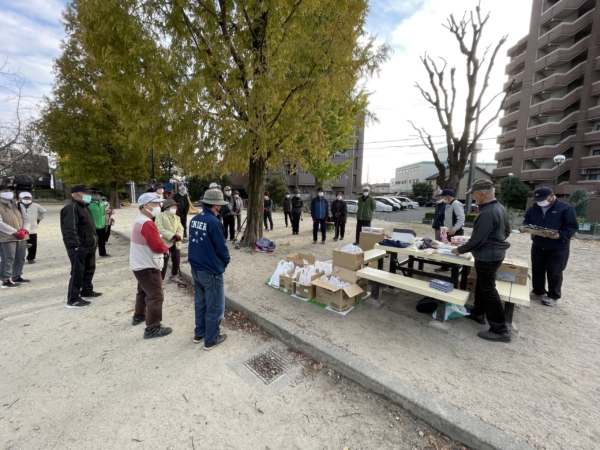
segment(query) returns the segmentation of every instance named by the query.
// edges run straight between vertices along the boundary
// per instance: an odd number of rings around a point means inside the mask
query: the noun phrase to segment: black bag
[[[418,301],[418,302],[416,307],[417,311],[421,313],[432,314],[437,308],[437,300],[429,297],[425,297]]]

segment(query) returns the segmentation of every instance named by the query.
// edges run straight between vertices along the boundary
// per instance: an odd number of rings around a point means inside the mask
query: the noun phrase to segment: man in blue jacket
[[[322,242],[320,243],[325,244],[326,238],[326,220],[327,218],[329,205],[326,199],[324,199],[324,193],[322,188],[318,188],[317,193],[317,197],[314,198],[311,203],[311,214],[313,221],[313,244],[317,244],[317,239],[319,226],[321,226]]]
[[[203,211],[192,219],[189,228],[189,240],[188,259],[190,263],[195,284],[195,333],[194,342],[199,343],[204,339],[204,350],[210,350],[224,342],[227,338],[227,334],[220,334],[220,325],[224,315],[225,301],[223,274],[230,261],[230,257],[222,225],[218,218],[222,206],[227,204],[220,190],[206,190],[202,201]]]
[[[547,306],[555,306],[562,294],[561,290],[563,278],[563,272],[566,268],[569,256],[571,238],[578,230],[578,224],[574,206],[558,200],[549,187],[535,189],[533,199],[535,203],[526,212],[523,223],[525,225],[534,225],[558,231],[554,234],[546,233],[542,236],[532,235],[531,259],[532,263],[532,285],[531,299],[540,301]],[[546,278],[548,282],[548,287],[546,290]]]

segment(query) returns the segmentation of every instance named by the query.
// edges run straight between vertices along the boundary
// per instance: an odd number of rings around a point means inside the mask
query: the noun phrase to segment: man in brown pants
[[[164,200],[155,193],[143,193],[138,200],[140,213],[134,221],[131,235],[130,254],[130,266],[138,282],[135,309],[131,325],[136,325],[146,322],[146,328],[144,334],[144,339],[166,336],[172,332],[171,328],[161,326],[162,316],[162,306],[164,298],[161,271],[164,261],[164,254],[168,253],[168,249],[164,244],[157,228],[152,219],[161,212],[161,205]]]

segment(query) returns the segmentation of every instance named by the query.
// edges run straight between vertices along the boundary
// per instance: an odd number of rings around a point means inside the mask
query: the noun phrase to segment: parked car
[[[417,197],[412,200],[415,201],[420,205],[418,206],[424,207],[435,206],[436,203],[434,199],[432,198]]]
[[[399,200],[393,197],[389,197],[388,195],[387,199],[393,202],[399,206],[400,208],[400,210],[406,210],[407,208],[407,207],[406,203],[402,202]]]
[[[356,214],[358,210],[358,202],[355,200],[346,200],[347,208],[348,213],[352,214]]]
[[[400,211],[402,208],[400,204],[396,203],[390,198],[386,197],[378,196],[379,197],[374,197],[375,200],[382,203],[392,207],[392,211]]]
[[[393,198],[395,198],[406,203],[409,210],[410,209],[415,209],[419,207],[419,203],[412,200],[406,197],[397,196],[393,196]]]
[[[376,212],[392,212],[393,210],[392,206],[385,204],[379,201],[376,201]]]

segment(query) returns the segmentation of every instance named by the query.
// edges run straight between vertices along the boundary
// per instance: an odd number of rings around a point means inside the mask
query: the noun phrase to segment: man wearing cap
[[[227,334],[220,334],[220,325],[224,315],[225,304],[224,283],[223,274],[230,261],[230,257],[221,225],[217,218],[221,209],[227,202],[223,200],[222,192],[215,190],[206,190],[203,199],[203,211],[192,219],[190,223],[190,240],[188,252],[188,259],[191,266],[195,287],[195,322],[194,343],[200,343],[204,339],[204,350],[210,350],[224,342],[227,338]]]
[[[291,196],[289,192],[286,192],[284,197],[283,202],[282,208],[284,213],[285,225],[287,229],[288,225],[288,217],[291,226],[292,218],[291,212],[292,212]]]
[[[474,182],[467,194],[471,193],[473,198],[480,207],[480,212],[474,222],[472,234],[468,242],[451,251],[456,255],[471,252],[475,260],[475,269],[477,277],[474,306],[467,317],[481,324],[485,324],[486,317],[490,327],[488,331],[478,332],[479,337],[486,340],[500,342],[510,342],[511,337],[506,324],[504,310],[496,288],[496,274],[505,257],[506,251],[510,246],[507,240],[510,234],[510,225],[506,210],[495,198],[494,184],[489,180],[480,179]]]
[[[135,326],[145,321],[146,325],[143,338],[147,339],[166,336],[172,332],[171,328],[161,326],[164,295],[161,272],[164,264],[164,256],[168,251],[153,220],[161,213],[161,204],[165,201],[155,193],[144,193],[139,197],[138,202],[140,212],[133,222],[130,244],[130,267],[138,281],[135,308],[132,323]]]
[[[243,202],[241,198],[240,199],[239,191],[235,190],[233,192],[233,210],[234,214],[237,224],[237,231],[240,232],[242,227],[241,223],[241,219],[243,208]]]
[[[358,208],[356,218],[357,218],[356,233],[354,245],[359,245],[360,234],[363,226],[366,227],[370,227],[371,225],[373,214],[376,209],[376,203],[374,199],[370,194],[370,190],[369,186],[363,186],[363,195],[358,197],[357,201],[358,203]]]
[[[182,242],[188,242],[187,235],[188,237],[187,228],[187,216],[189,212],[190,206],[190,202],[186,186],[179,186],[178,192],[173,195],[173,200],[177,203],[178,209],[177,215],[179,218],[183,228],[183,237]]]
[[[343,191],[337,191],[336,198],[331,205],[331,212],[334,219],[335,225],[335,231],[333,241],[337,241],[339,237],[339,239],[343,240],[345,235],[345,227],[347,219],[347,205],[343,198]]]
[[[90,188],[92,200],[88,206],[89,211],[91,212],[96,230],[96,234],[98,238],[98,242],[99,256],[102,257],[111,257],[106,251],[107,232],[106,225],[107,225],[106,218],[106,204],[101,199],[102,192],[96,188]]]
[[[39,223],[44,219],[46,211],[43,207],[36,203],[32,203],[32,195],[28,192],[21,192],[19,195],[19,207],[23,216],[28,216],[29,228],[28,227],[29,235],[29,240],[28,244],[30,244],[27,251],[27,257],[26,259],[29,264],[35,263],[37,251],[37,232]]]
[[[233,241],[235,237],[235,214],[233,210],[234,208],[234,200],[232,196],[231,186],[226,186],[224,190],[224,200],[228,203],[221,208],[220,215],[222,219],[225,239]]]
[[[533,198],[534,204],[526,212],[523,223],[525,225],[533,225],[557,231],[556,233],[544,233],[544,236],[532,235],[531,259],[532,263],[532,291],[530,297],[534,300],[540,300],[545,306],[555,306],[562,294],[563,273],[567,265],[570,249],[570,240],[578,230],[578,223],[575,209],[573,205],[559,201],[550,188],[543,187],[535,190]],[[523,227],[520,231],[526,231]]]
[[[451,189],[444,189],[441,193],[445,207],[444,226],[447,228],[448,236],[460,236],[464,235],[464,231],[463,227],[465,222],[465,218],[464,205],[455,198],[454,197],[454,191]]]
[[[269,224],[270,226],[270,231],[273,231],[273,227],[272,212],[273,203],[269,196],[269,192],[265,190],[264,197],[264,204],[263,202],[264,210],[264,221],[265,231],[269,231]]]
[[[14,200],[14,186],[4,184],[0,186],[0,265],[1,289],[17,288],[22,284],[30,281],[22,278],[22,274],[27,246],[28,232],[30,224],[28,215],[23,215],[21,210]]]
[[[319,227],[321,227],[321,235],[322,239],[320,243],[325,244],[326,238],[326,222],[328,215],[329,208],[328,201],[324,197],[324,193],[323,188],[318,188],[316,197],[312,199],[311,206],[311,215],[313,222],[313,244],[317,244],[317,240]]]
[[[86,299],[102,296],[102,294],[94,291],[92,282],[96,267],[95,260],[95,254],[98,241],[93,218],[88,208],[91,201],[91,191],[83,184],[72,185],[71,191],[72,201],[61,209],[60,218],[62,236],[71,264],[71,275],[69,283],[67,299],[67,308],[81,308],[91,305]]]
[[[303,201],[300,196],[300,192],[297,188],[294,191],[294,196],[291,200],[292,210],[291,215],[292,213],[292,229],[293,235],[299,235],[299,227],[303,206]]]

